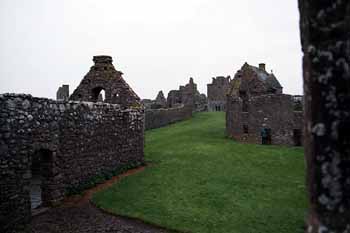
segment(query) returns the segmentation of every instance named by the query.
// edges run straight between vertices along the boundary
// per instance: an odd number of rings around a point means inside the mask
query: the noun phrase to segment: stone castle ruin
[[[62,85],[57,91],[56,95],[56,99],[59,100],[68,100],[69,98],[69,85]]]
[[[207,102],[205,94],[200,94],[197,88],[197,86],[191,77],[189,83],[184,86],[180,86],[178,90],[171,90],[168,94],[167,100],[164,96],[163,92],[160,90],[155,100],[143,99],[142,102],[145,107],[145,129],[152,129],[162,127],[170,124],[176,122],[187,119],[191,117],[193,112],[203,111],[206,110]]]
[[[215,78],[212,78],[212,83],[208,84],[207,85],[208,105],[208,111],[226,111],[226,96],[230,88],[230,84],[231,78],[230,76],[225,77],[223,76],[219,76]]]
[[[167,101],[164,95],[163,91],[159,91],[155,99],[156,100],[144,99],[142,100],[143,106],[144,104],[145,109],[156,109],[167,108]]]
[[[70,98],[70,101],[66,100],[57,101],[23,94],[0,94],[0,101],[0,200],[0,232],[4,232],[19,224],[24,224],[30,222],[32,207],[56,205],[74,190],[79,190],[87,186],[94,178],[103,176],[108,177],[119,169],[139,166],[144,163],[144,111],[139,98],[126,83],[123,79],[120,72],[115,70],[112,64],[112,58],[107,56],[97,56],[93,59],[95,63]],[[100,90],[105,90],[107,100],[103,103],[96,103]]]
[[[283,88],[273,73],[266,72],[265,68],[265,64],[260,64],[258,68],[245,63],[241,69],[236,74],[230,84],[230,89],[227,98],[226,125],[226,132],[228,136],[233,138],[238,141],[261,144],[278,144],[299,146],[302,145],[302,131],[303,125],[302,96],[294,96],[283,94]]]
[[[206,94],[200,94],[197,88],[197,84],[195,83],[194,82],[192,76],[189,81],[189,83],[184,86],[180,86],[178,90],[172,90],[168,93],[167,102],[167,106],[170,108],[177,106],[182,104],[191,108],[192,108],[193,112],[203,111],[206,110],[207,106],[207,99],[205,95]]]

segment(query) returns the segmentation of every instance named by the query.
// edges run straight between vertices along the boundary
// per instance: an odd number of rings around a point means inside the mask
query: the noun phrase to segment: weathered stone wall
[[[37,150],[44,150],[49,152],[45,160],[47,170],[43,182],[43,202],[50,205],[60,202],[70,189],[79,187],[96,175],[114,170],[126,164],[139,164],[144,162],[143,149],[144,112],[142,108],[123,109],[118,105],[99,103],[57,101],[41,98],[36,98],[29,95],[3,94],[0,98],[0,226],[0,232],[4,232],[15,225],[25,223],[29,221],[31,213],[29,190],[29,184],[31,177],[31,164]]]
[[[307,178],[309,197],[309,215],[306,228],[308,233],[346,233],[350,231],[350,98],[350,1],[339,0],[332,1],[299,0],[301,39],[304,56],[303,61],[304,92],[305,100],[305,155],[307,163]]]
[[[182,105],[182,106],[172,108],[160,109],[147,109],[145,112],[145,128],[146,130],[150,129],[159,128],[170,124],[176,122],[191,118],[192,116],[192,109],[191,107]]]
[[[242,99],[238,97],[228,95],[227,98],[226,122],[226,135],[233,138],[237,140],[240,140],[242,133],[241,125],[243,124],[242,120]]]
[[[271,143],[278,145],[295,145],[294,136],[294,130],[298,130],[302,131],[302,112],[294,112],[293,103],[293,99],[291,95],[279,94],[271,94],[269,95],[263,95],[252,97],[247,101],[248,111],[246,112],[242,112],[242,101],[239,97],[229,99],[227,114],[227,130],[228,136],[235,138],[237,140],[252,143],[261,144],[262,140],[261,137],[261,129],[264,128],[271,129]]]
[[[68,100],[69,98],[69,85],[61,85],[63,86],[59,87],[56,93],[56,100]]]

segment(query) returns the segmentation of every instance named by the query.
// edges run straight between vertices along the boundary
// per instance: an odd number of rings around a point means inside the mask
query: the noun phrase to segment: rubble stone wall
[[[182,106],[178,107],[161,109],[149,109],[145,111],[145,128],[146,130],[150,129],[159,128],[170,124],[176,122],[191,118],[192,116],[192,109],[191,107],[182,105]]]
[[[45,166],[47,170],[43,179],[42,192],[43,203],[50,205],[57,204],[68,194],[69,190],[79,187],[97,175],[114,170],[127,164],[140,164],[144,162],[143,148],[144,138],[144,112],[143,108],[121,109],[120,105],[101,103],[62,101],[58,101],[42,98],[33,97],[29,95],[3,94],[0,98],[0,226],[0,232],[4,232],[17,224],[23,224],[29,222],[31,215],[30,196],[31,164],[37,151],[46,150]]]
[[[350,7],[350,1],[329,1],[299,0],[301,40],[303,55],[303,65],[305,112],[305,158],[307,165],[307,182],[309,201],[309,214],[307,221],[306,233],[343,233],[350,232],[350,98]]]
[[[238,97],[229,99],[227,114],[227,132],[228,136],[240,141],[251,143],[262,144],[261,133],[261,128],[271,129],[271,143],[278,145],[290,145],[292,146],[296,144],[294,137],[295,137],[294,132],[296,130],[302,131],[303,125],[302,112],[295,112],[293,106],[293,99],[291,95],[281,94],[271,94],[267,95],[261,95],[250,98],[247,104],[249,108],[247,112],[242,112],[242,100]]]

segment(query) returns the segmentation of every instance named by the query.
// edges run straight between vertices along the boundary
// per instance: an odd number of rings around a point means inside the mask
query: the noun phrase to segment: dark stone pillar
[[[301,16],[300,25],[302,46],[304,55],[303,62],[303,67],[305,103],[305,153],[307,164],[307,180],[309,196],[310,210],[308,220],[307,233],[345,233],[350,232],[350,0],[299,0],[299,5]]]

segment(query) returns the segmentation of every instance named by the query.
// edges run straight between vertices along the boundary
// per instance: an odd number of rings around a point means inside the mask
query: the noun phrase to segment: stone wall
[[[242,100],[238,97],[229,99],[227,114],[227,134],[237,140],[252,143],[261,144],[262,141],[261,136],[261,128],[271,129],[271,143],[278,145],[296,145],[295,136],[296,132],[302,134],[302,112],[295,112],[293,106],[293,99],[291,95],[279,94],[271,94],[269,95],[262,95],[253,97],[248,100],[247,105],[248,107],[247,112],[242,111]]]
[[[31,213],[30,196],[31,164],[40,151],[44,151],[42,168],[44,175],[42,182],[42,197],[44,205],[53,205],[59,203],[71,189],[77,188],[101,173],[110,172],[128,164],[138,165],[144,162],[143,150],[144,110],[140,108],[123,109],[118,105],[114,104],[65,101],[57,101],[41,98],[36,98],[29,95],[3,94],[0,98],[0,226],[0,232],[4,232],[16,225],[26,223],[30,220]]]
[[[191,118],[192,116],[192,109],[191,107],[182,105],[182,106],[172,108],[160,109],[147,109],[145,112],[145,128],[146,130],[150,129],[159,128],[170,124],[176,122]]]
[[[300,22],[302,49],[304,55],[303,60],[304,93],[305,99],[305,159],[307,163],[307,183],[309,198],[309,214],[305,233],[343,233],[350,232],[350,98],[350,32],[349,28],[350,22],[350,1],[331,1],[299,0]]]

